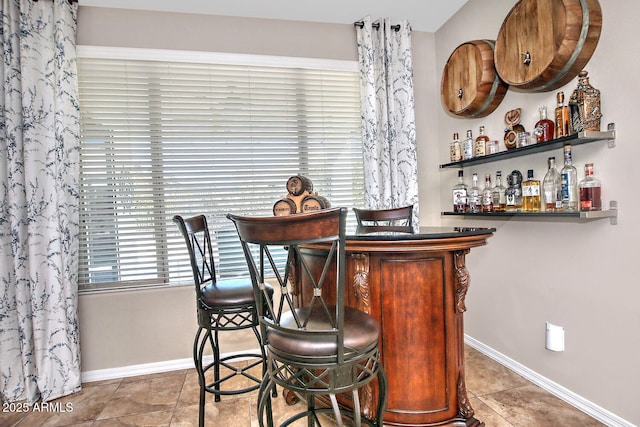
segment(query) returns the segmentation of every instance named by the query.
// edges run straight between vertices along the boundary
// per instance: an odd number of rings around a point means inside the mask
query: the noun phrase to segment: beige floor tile
[[[477,398],[470,398],[470,403],[474,409],[475,413],[474,417],[480,421],[485,423],[485,427],[514,427],[509,422],[493,410],[483,402]]]
[[[551,427],[599,427],[604,425],[570,405],[531,383],[523,386],[485,395],[478,397],[489,407],[516,427],[546,426]]]
[[[205,426],[212,427],[228,427],[250,427],[251,420],[250,409],[250,405],[251,399],[245,397],[222,401],[217,403],[207,402],[205,406]],[[174,415],[171,421],[170,427],[198,427],[198,404],[189,406],[180,406],[175,410]]]
[[[169,427],[173,415],[173,411],[159,411],[157,412],[148,412],[114,418],[105,419],[96,421],[93,425],[93,427]]]
[[[527,380],[500,364],[479,352],[467,346],[465,349],[465,375],[467,391],[474,396],[480,396],[525,385],[529,383]]]
[[[174,411],[185,380],[185,375],[170,375],[137,381],[129,380],[119,385],[113,396],[107,403],[97,419],[101,420],[120,417],[137,414],[146,413],[168,411]]]
[[[39,403],[41,410],[32,410],[22,421],[20,425],[29,426],[49,427],[56,426],[66,426],[95,420],[118,388],[119,382],[110,382],[100,386],[84,386],[80,392],[52,401],[45,406]]]

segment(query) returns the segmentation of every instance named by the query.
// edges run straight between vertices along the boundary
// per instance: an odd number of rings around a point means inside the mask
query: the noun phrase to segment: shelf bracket
[[[612,213],[613,214],[610,218],[610,224],[612,225],[616,225],[618,224],[617,220],[618,212],[618,206],[617,201],[613,200],[611,200],[609,205],[609,209]]]
[[[609,140],[608,138],[608,146],[609,148],[613,148],[616,146],[615,137],[616,139],[615,130],[615,123],[609,123],[607,126],[607,131],[612,132],[612,136]]]

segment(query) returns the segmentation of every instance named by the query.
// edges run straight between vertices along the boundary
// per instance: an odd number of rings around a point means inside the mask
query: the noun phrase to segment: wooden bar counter
[[[483,246],[496,229],[488,228],[421,227],[410,232],[360,230],[347,233],[347,287],[346,304],[371,314],[381,325],[382,335],[381,339],[382,361],[388,376],[388,404],[383,424],[394,426],[425,426],[476,427],[485,425],[475,418],[467,395],[465,383],[463,314],[466,310],[465,298],[470,282],[464,259],[472,247]],[[376,390],[375,380],[360,392],[364,411],[373,414]],[[297,283],[294,292],[303,295],[310,290],[307,283]],[[308,248],[308,256],[323,247],[314,246]],[[342,403],[349,405],[345,398]]]

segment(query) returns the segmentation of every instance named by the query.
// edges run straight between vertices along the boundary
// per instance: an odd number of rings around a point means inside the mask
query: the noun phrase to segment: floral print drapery
[[[362,129],[363,137],[365,181],[365,202],[367,208],[376,209],[394,208],[414,204],[414,224],[418,224],[418,186],[414,97],[410,29],[409,23],[405,21],[393,27],[389,19],[381,19],[373,24],[369,16],[362,19],[362,26],[356,24],[361,88]]]
[[[26,0],[1,0],[0,37],[3,53],[0,75],[2,83],[0,102],[0,209],[0,392],[3,402],[23,401],[33,403],[39,400],[47,401],[78,391],[80,387],[80,358],[77,308],[78,220],[79,116],[75,54],[77,3],[70,4],[67,0],[38,1]]]

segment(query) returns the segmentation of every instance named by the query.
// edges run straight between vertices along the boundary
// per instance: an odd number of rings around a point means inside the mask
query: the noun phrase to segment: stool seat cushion
[[[291,311],[282,314],[281,327],[291,327],[292,331],[277,329],[268,327],[266,335],[269,348],[273,349],[275,352],[306,357],[322,357],[336,355],[336,340],[335,336],[295,332],[296,324]],[[366,351],[377,345],[380,332],[379,326],[376,320],[365,312],[349,307],[344,307],[345,312],[344,321],[344,341],[345,353],[347,357],[352,351],[362,352]],[[315,306],[307,326],[307,331],[331,330],[325,311],[319,306]],[[309,312],[308,308],[297,308],[299,318],[305,318]],[[329,306],[329,310],[335,317],[335,306]]]
[[[245,305],[253,305],[255,300],[252,283],[249,278],[241,278],[237,279],[229,279],[221,280],[215,283],[211,283],[205,286],[200,289],[200,300],[209,307],[214,308],[235,307]],[[274,291],[271,288],[271,293]]]

